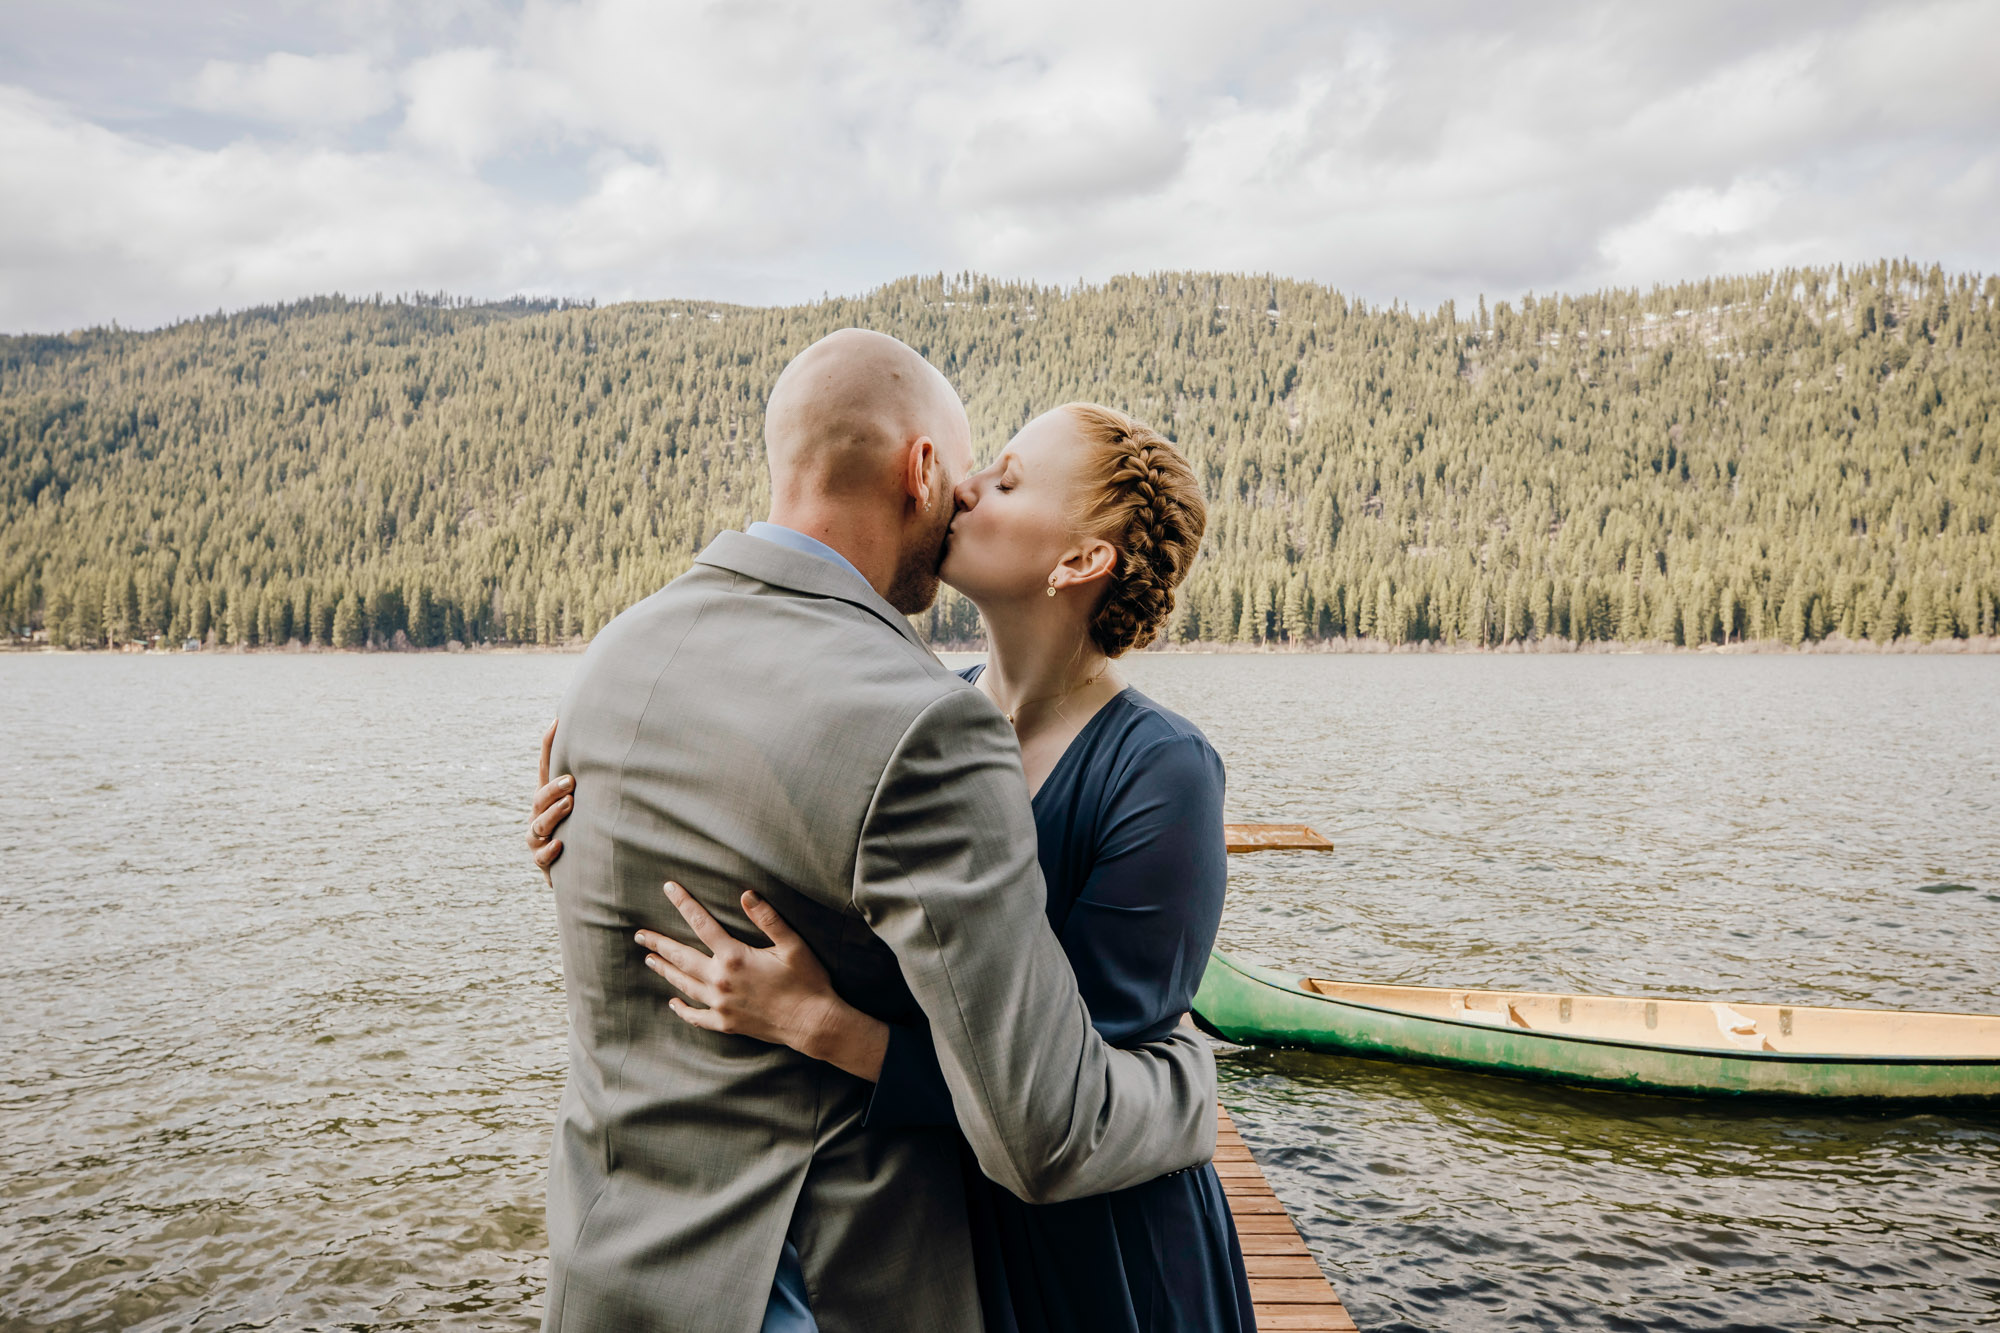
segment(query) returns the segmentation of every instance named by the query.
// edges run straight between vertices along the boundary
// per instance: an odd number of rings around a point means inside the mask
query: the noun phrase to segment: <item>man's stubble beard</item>
[[[949,527],[956,515],[956,504],[950,502],[934,507],[937,512],[928,516],[929,526],[916,535],[904,550],[885,598],[895,609],[906,615],[914,615],[929,610],[936,598],[940,583],[939,573]]]

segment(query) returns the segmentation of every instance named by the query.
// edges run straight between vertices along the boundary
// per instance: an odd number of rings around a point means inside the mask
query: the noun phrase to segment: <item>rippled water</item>
[[[550,901],[520,855],[522,793],[532,784],[533,746],[575,659],[555,657],[0,657],[7,755],[0,806],[8,1003],[0,1011],[1,1313],[13,1327],[79,1329],[533,1327],[543,1282],[542,1164],[563,1069],[561,987]]]
[[[0,1327],[25,1329],[532,1328],[543,1280],[542,1155],[562,1075],[560,985],[548,898],[519,855],[520,811],[535,739],[576,659],[536,656],[0,657],[0,933]],[[1371,979],[2000,1010],[2000,658],[1147,657],[1134,664],[1141,686],[1200,720],[1229,761],[1235,818],[1310,822],[1336,840],[1335,853],[1238,857],[1224,944],[1258,960]],[[1882,1327],[1948,1330],[2000,1324],[2000,1117],[1823,1114],[1586,1092],[1304,1054],[1245,1052],[1223,1059],[1224,1095],[1363,1329]]]
[[[1260,961],[1354,979],[2000,1011],[2000,659],[1684,657],[1146,658],[1140,673],[1158,696],[1200,719],[1229,762],[1234,816],[1314,824],[1337,851],[1237,857],[1223,944]],[[1563,1328],[1690,1330],[1864,1326],[1954,1330],[2000,1323],[2000,1117],[1830,1114],[1583,1091],[1318,1055],[1247,1052],[1223,1060],[1224,1096],[1362,1329]]]

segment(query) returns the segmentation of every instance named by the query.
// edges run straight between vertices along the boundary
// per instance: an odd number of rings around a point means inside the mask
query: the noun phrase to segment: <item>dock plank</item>
[[[1225,1109],[1218,1105],[1218,1145],[1216,1165],[1243,1250],[1258,1333],[1357,1333],[1355,1325],[1266,1180]]]
[[[1324,1280],[1315,1262],[1309,1255],[1277,1256],[1245,1255],[1247,1275],[1252,1279],[1305,1278]]]
[[[1291,1313],[1272,1313],[1258,1316],[1258,1333],[1277,1333],[1282,1329],[1297,1329],[1302,1333],[1359,1333],[1344,1309],[1328,1309],[1320,1311],[1282,1307]]]
[[[1234,1214],[1235,1221],[1239,1236],[1276,1234],[1297,1236],[1296,1230],[1289,1218],[1280,1210],[1275,1216],[1266,1216]]]
[[[1333,850],[1332,842],[1308,826],[1271,824],[1225,824],[1226,851],[1230,853],[1276,850]]]

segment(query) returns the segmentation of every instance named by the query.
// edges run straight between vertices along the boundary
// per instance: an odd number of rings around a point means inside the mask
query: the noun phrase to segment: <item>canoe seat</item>
[[[1769,1041],[1759,1033],[1757,1020],[1740,1012],[1727,1003],[1711,1003],[1709,1007],[1722,1037],[1728,1043],[1741,1049],[1761,1050],[1774,1049]]]
[[[1531,1026],[1522,1016],[1517,1006],[1511,1002],[1501,1001],[1502,1007],[1498,1009],[1474,1008],[1470,1002],[1472,992],[1454,991],[1450,997],[1451,1017],[1466,1021],[1499,1027],[1516,1027],[1527,1030]]]

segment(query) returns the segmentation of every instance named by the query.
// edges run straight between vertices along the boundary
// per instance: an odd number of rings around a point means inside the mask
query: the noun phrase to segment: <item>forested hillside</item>
[[[982,456],[1036,412],[1070,399],[1103,400],[1160,425],[1196,462],[1211,502],[1211,532],[1169,634],[1176,641],[1290,641],[1348,636],[1493,644],[1526,639],[1931,638],[1994,634],[2000,595],[2000,284],[1897,263],[1856,270],[1807,270],[1427,314],[1365,306],[1314,284],[1186,272],[1066,291],[965,277],[903,280],[863,298],[768,310],[676,302],[593,308],[326,299],[193,321],[156,332],[0,339],[0,617],[13,632],[81,646],[163,635],[239,644],[552,641],[583,635],[679,572],[714,533],[762,514],[761,400],[790,355],[828,330],[858,324],[896,333],[933,359],[966,395]],[[976,635],[969,607],[947,598],[925,625],[937,639]]]

